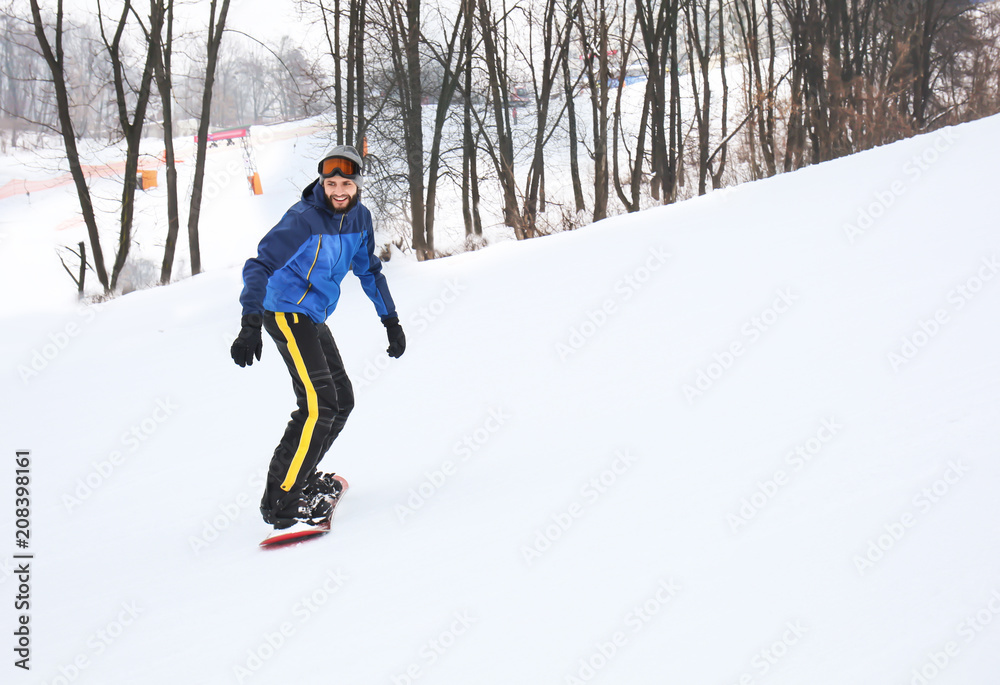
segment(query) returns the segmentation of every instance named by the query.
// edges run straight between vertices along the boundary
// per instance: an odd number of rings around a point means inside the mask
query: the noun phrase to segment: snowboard
[[[348,488],[348,482],[341,476],[335,474],[334,478],[343,486],[341,492],[333,502],[330,512],[326,519],[316,526],[311,526],[299,523],[287,529],[276,530],[269,536],[260,542],[259,546],[264,549],[271,549],[289,546],[311,539],[323,536],[330,531],[333,516]]]

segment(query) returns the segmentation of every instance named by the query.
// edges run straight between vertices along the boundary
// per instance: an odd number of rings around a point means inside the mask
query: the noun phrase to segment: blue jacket
[[[350,268],[358,276],[365,292],[374,304],[377,312],[383,319],[397,315],[379,260],[375,255],[371,212],[359,202],[345,213],[332,212],[326,205],[322,185],[316,180],[303,190],[302,197],[260,241],[257,257],[247,260],[243,272],[244,288],[240,297],[244,315],[267,311],[303,313],[316,323],[322,323],[336,307],[340,293],[340,284]]]

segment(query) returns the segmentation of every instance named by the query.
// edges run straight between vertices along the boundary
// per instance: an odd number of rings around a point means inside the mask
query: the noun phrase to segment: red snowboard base
[[[343,486],[340,494],[334,502],[329,515],[326,520],[316,526],[308,526],[304,524],[298,524],[288,529],[274,531],[272,534],[259,543],[260,548],[268,549],[289,546],[306,540],[324,535],[329,532],[334,514],[348,487],[347,480],[338,475],[333,476]]]

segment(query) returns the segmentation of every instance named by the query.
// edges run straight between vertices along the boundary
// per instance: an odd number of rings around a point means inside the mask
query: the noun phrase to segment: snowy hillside
[[[267,532],[257,512],[262,474],[294,402],[286,371],[269,340],[260,363],[241,370],[228,357],[239,319],[239,268],[256,241],[253,233],[205,275],[119,298],[100,308],[32,307],[34,256],[5,255],[6,269],[20,269],[0,315],[5,472],[0,494],[6,540],[0,574],[7,656],[2,682],[20,684],[537,684],[970,685],[1000,678],[1000,463],[997,452],[1000,405],[1000,236],[995,151],[1000,149],[999,116],[680,204],[603,222],[575,232],[419,264],[394,259],[385,269],[409,342],[401,360],[386,358],[384,331],[356,280],[347,279],[341,305],[329,321],[355,385],[358,406],[323,465],[352,482],[329,536],[294,548],[263,553],[256,545]],[[15,547],[16,451],[30,450],[30,545]],[[14,666],[21,615],[29,616],[30,673]],[[13,555],[34,554],[23,584]],[[22,212],[23,198],[7,198],[0,211]],[[26,248],[31,236],[22,230],[10,242]],[[14,607],[27,585],[28,609]]]

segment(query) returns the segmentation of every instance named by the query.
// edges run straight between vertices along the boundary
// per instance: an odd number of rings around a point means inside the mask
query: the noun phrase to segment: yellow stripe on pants
[[[313,433],[318,417],[318,399],[303,358],[289,326],[283,313],[275,312],[276,323],[287,341],[287,346],[306,392],[308,413],[302,431],[298,447],[294,455],[284,482],[280,486],[283,491],[290,491],[296,480],[310,445]]]

